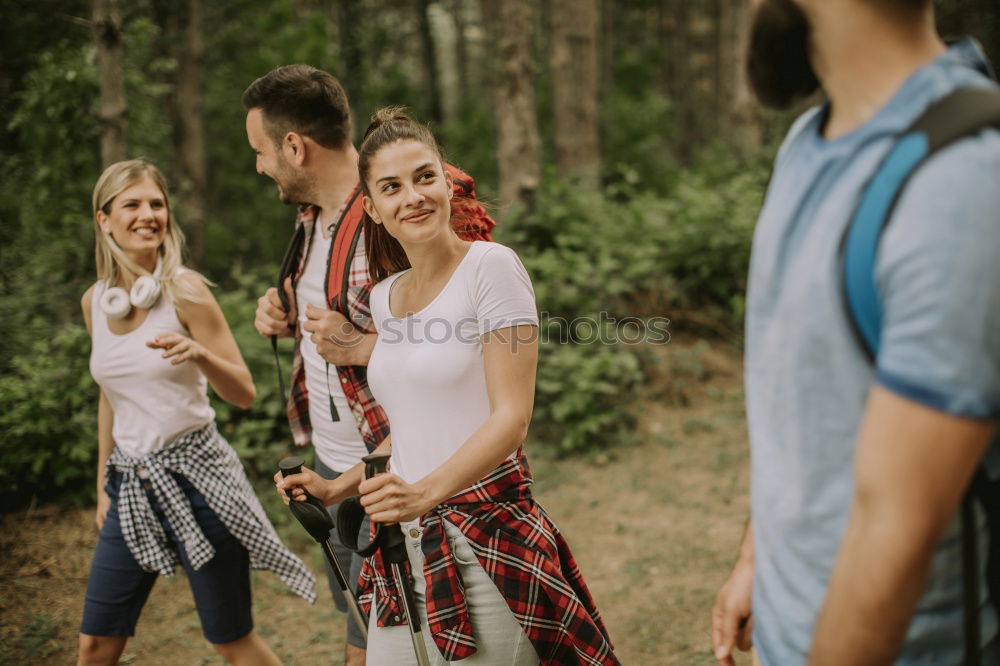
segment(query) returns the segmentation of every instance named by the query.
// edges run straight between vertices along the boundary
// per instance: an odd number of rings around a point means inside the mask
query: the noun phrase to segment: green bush
[[[704,156],[699,168],[681,173],[669,196],[661,197],[621,184],[605,194],[582,190],[560,181],[548,180],[534,211],[508,221],[499,228],[500,239],[520,249],[533,280],[540,309],[567,318],[604,311],[616,317],[653,317],[694,310],[704,311],[729,330],[741,322],[752,232],[768,173],[764,164],[742,164],[721,155]]]
[[[543,342],[540,350],[533,436],[566,452],[609,447],[628,437],[635,423],[631,408],[639,401],[644,382],[647,345],[623,342],[610,335],[616,324],[630,319],[651,332],[688,327],[728,333],[738,329],[743,315],[743,302],[753,224],[760,202],[766,171],[762,165],[744,165],[722,155],[705,154],[696,170],[680,173],[670,195],[664,198],[623,182],[602,193],[584,190],[549,178],[534,211],[506,221],[498,230],[498,239],[517,248],[532,279],[542,320]],[[589,333],[604,332],[603,343],[585,339],[570,324],[579,318],[586,319]],[[646,341],[662,344],[670,340],[668,333]]]
[[[26,352],[14,358],[9,371],[0,378],[0,403],[5,407],[0,412],[0,449],[4,463],[0,470],[0,495],[4,507],[10,508],[34,501],[46,502],[56,500],[88,501],[93,498],[96,466],[96,430],[98,390],[89,373],[90,338],[84,326],[71,323],[56,330],[55,334],[39,338]]]
[[[604,448],[618,444],[632,436],[635,418],[627,399],[635,394],[643,379],[637,354],[630,350],[608,345],[561,344],[550,342],[540,347],[535,406],[531,434],[532,442],[567,453]]]
[[[669,192],[680,173],[673,147],[677,143],[676,128],[671,102],[665,95],[649,88],[632,91],[622,91],[603,100],[600,106],[601,138],[604,178],[607,183],[624,182],[652,192],[663,194]]]

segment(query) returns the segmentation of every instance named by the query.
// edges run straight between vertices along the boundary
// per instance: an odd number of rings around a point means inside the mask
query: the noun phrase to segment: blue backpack
[[[908,181],[921,165],[940,149],[991,126],[1000,129],[1000,90],[988,88],[967,88],[955,91],[932,105],[901,135],[868,184],[843,237],[841,248],[844,305],[860,346],[873,365],[878,355],[882,316],[875,275],[876,256],[881,235],[890,222],[893,210]],[[995,607],[1000,607],[1000,480],[991,480],[980,465],[962,503],[962,548],[965,662],[966,666],[980,665],[979,579],[977,532],[974,528],[974,502],[978,501],[986,514],[990,538],[986,572],[989,593]]]

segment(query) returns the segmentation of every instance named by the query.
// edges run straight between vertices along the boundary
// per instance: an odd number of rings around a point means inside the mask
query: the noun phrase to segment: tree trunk
[[[421,67],[423,71],[424,85],[428,102],[426,110],[428,120],[435,126],[439,126],[443,119],[441,101],[439,67],[432,28],[429,15],[430,0],[416,0],[415,9],[418,15],[418,26],[421,43]]]
[[[92,15],[93,30],[97,46],[97,64],[100,86],[99,103],[97,113],[100,135],[102,164],[104,167],[127,158],[127,108],[124,87],[122,27],[117,0],[94,0]]]
[[[763,142],[763,117],[761,109],[751,93],[746,68],[746,53],[748,48],[751,14],[750,8],[743,3],[723,2],[721,18],[722,28],[721,77],[723,84],[722,88],[724,96],[722,114],[723,132],[741,152],[752,152],[760,149]]]
[[[673,104],[675,128],[677,139],[675,148],[678,156],[684,164],[690,161],[697,141],[694,124],[697,117],[694,67],[694,54],[692,28],[692,14],[697,8],[689,5],[689,0],[668,0],[663,3],[666,7],[667,31],[671,66],[668,93]]]
[[[353,118],[353,132],[356,138],[360,138],[361,134],[368,125],[367,115],[363,111],[367,108],[363,105],[364,89],[363,45],[362,41],[363,9],[359,0],[341,0],[337,3],[338,23],[340,31],[341,59],[343,63],[343,70],[338,78],[347,94]]]
[[[183,222],[193,263],[199,266],[204,252],[204,235],[206,200],[208,187],[207,180],[205,137],[202,109],[203,105],[204,9],[202,0],[188,0],[188,18],[183,47],[178,59],[177,82],[175,92],[176,116],[175,145],[180,177],[178,190],[185,214]]]
[[[601,20],[600,65],[600,78],[599,87],[602,98],[606,98],[613,93],[615,87],[614,74],[614,61],[616,41],[614,18],[615,10],[613,0],[601,0]]]
[[[551,22],[550,66],[553,91],[555,162],[561,176],[576,179],[585,187],[596,189],[599,185],[600,165],[597,118],[599,74],[598,44],[600,17],[600,0],[550,0]]]
[[[451,13],[453,17],[456,31],[455,54],[459,94],[460,101],[469,90],[468,60],[469,56],[467,33],[468,27],[465,5],[463,0],[452,0],[451,7]]]
[[[497,128],[500,195],[503,204],[523,206],[532,210],[540,181],[540,143],[535,105],[534,84],[535,69],[532,57],[532,42],[536,25],[537,9],[533,0],[482,0],[484,22],[493,31],[497,64],[494,76],[495,114]]]

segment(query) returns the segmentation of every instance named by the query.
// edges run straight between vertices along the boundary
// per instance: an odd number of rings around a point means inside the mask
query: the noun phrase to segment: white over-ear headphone
[[[101,310],[111,319],[120,319],[125,317],[130,313],[132,306],[144,309],[150,309],[159,299],[161,292],[159,280],[161,268],[161,263],[158,258],[157,264],[152,276],[145,275],[138,277],[129,292],[120,287],[112,287],[105,290],[100,299]]]

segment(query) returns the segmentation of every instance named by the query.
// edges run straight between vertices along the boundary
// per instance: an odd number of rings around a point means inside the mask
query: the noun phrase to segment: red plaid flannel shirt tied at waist
[[[599,613],[568,546],[557,527],[530,495],[531,478],[524,455],[519,451],[517,458],[505,461],[488,476],[423,516],[421,546],[425,558],[423,574],[426,581],[426,606],[429,629],[440,652],[449,661],[460,660],[476,653],[476,645],[463,592],[464,588],[442,522],[447,519],[462,531],[486,572],[490,575],[544,664],[571,664],[604,665],[619,664]],[[359,601],[368,614],[374,597],[378,626],[404,625],[397,592],[378,552],[364,562],[360,578]]]

